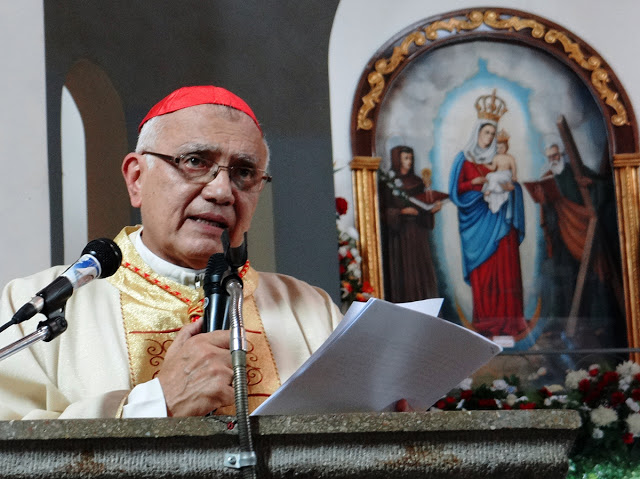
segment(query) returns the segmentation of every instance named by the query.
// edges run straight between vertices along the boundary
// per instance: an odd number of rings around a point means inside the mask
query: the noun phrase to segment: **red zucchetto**
[[[240,111],[248,115],[254,122],[262,134],[262,130],[255,115],[246,102],[236,95],[223,88],[210,85],[204,86],[191,86],[181,88],[173,92],[156,104],[147,114],[138,127],[138,133],[144,124],[152,118],[177,111],[178,110],[198,105],[207,104],[223,105]]]

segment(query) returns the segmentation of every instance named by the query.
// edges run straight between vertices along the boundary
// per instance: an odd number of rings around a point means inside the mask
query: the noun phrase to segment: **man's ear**
[[[131,204],[133,207],[140,208],[142,200],[141,195],[141,175],[142,171],[141,166],[141,156],[135,153],[129,153],[124,159],[122,165],[122,171],[129,195]]]

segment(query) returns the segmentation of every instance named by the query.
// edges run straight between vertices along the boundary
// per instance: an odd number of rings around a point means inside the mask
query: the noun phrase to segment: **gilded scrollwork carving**
[[[549,30],[543,39],[550,44],[559,42],[568,56],[584,69],[592,72],[591,77],[592,84],[606,104],[613,108],[617,114],[611,116],[611,123],[616,126],[620,126],[629,124],[625,107],[619,100],[619,95],[608,87],[609,79],[609,73],[601,67],[603,61],[596,56],[591,56],[586,58],[579,45],[575,42],[571,41],[565,33],[554,30]]]
[[[368,117],[369,113],[379,101],[380,96],[384,88],[385,82],[385,75],[393,72],[397,67],[407,56],[412,45],[420,46],[425,44],[426,40],[424,35],[420,32],[412,32],[402,41],[400,46],[394,48],[392,56],[388,59],[380,59],[375,64],[375,71],[370,73],[367,78],[369,84],[372,89],[362,99],[363,104],[358,113],[357,121],[359,129],[368,130],[373,127],[373,123]]]
[[[438,30],[445,30],[452,33],[453,32],[459,33],[463,31],[468,31],[477,29],[478,27],[482,25],[484,17],[482,11],[472,11],[467,16],[468,20],[462,20],[458,18],[452,18],[448,20],[436,21],[424,28],[427,39],[432,41],[438,39]]]
[[[519,31],[526,28],[531,28],[531,35],[535,38],[541,38],[545,33],[545,27],[540,23],[532,19],[524,19],[514,16],[504,19],[500,17],[500,14],[494,11],[487,11],[484,15],[484,23],[490,27],[497,30],[503,29]]]
[[[502,30],[517,31],[529,29],[533,38],[542,39],[548,44],[560,43],[568,58],[584,69],[591,72],[591,83],[600,96],[615,112],[611,117],[611,123],[615,126],[629,125],[626,109],[619,98],[619,94],[610,88],[610,78],[608,73],[602,66],[603,60],[596,56],[586,57],[578,43],[570,39],[566,33],[553,29],[547,30],[545,26],[535,19],[516,16],[506,16],[494,10],[481,11],[472,9],[463,19],[458,15],[451,18],[430,23],[420,31],[414,31],[407,35],[398,46],[394,48],[391,57],[379,59],[374,66],[374,70],[366,77],[371,89],[361,99],[362,103],[357,115],[357,129],[370,130],[375,126],[369,116],[379,103],[386,84],[386,76],[394,72],[407,57],[412,46],[423,46],[430,42],[438,40],[440,33],[445,31],[449,34],[462,34],[477,29],[483,24],[496,31]]]

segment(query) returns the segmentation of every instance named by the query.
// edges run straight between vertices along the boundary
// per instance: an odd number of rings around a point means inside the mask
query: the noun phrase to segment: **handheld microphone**
[[[229,266],[223,253],[214,253],[209,259],[206,270],[203,285],[205,298],[204,319],[202,328],[202,332],[209,332],[223,329],[223,325],[226,314],[228,303],[228,295],[222,284],[224,277],[228,274]]]
[[[27,303],[20,308],[12,317],[11,324],[17,324],[26,320],[39,313],[48,314],[62,308],[69,297],[80,287],[97,278],[104,278],[113,275],[120,266],[122,259],[122,252],[115,242],[106,238],[100,238],[89,242],[83,250],[81,257],[56,279],[40,291]]]

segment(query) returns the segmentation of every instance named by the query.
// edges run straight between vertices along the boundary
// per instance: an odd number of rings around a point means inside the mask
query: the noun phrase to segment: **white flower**
[[[496,391],[506,391],[509,387],[505,380],[501,379],[497,379],[495,380],[494,380],[492,385],[491,390]]]
[[[349,250],[350,249],[346,246],[341,246],[338,251],[339,255],[339,256],[344,257],[346,256]]]
[[[566,404],[567,402],[567,396],[565,395],[553,395],[544,399],[544,403],[546,406],[550,406],[553,402],[558,402],[562,404]]]
[[[558,384],[553,384],[545,387],[552,393],[556,393],[564,390],[564,387]]]
[[[508,394],[506,398],[506,402],[508,406],[512,407],[516,402],[518,398],[513,394]]]
[[[619,375],[619,386],[621,390],[625,391],[629,389],[630,385],[634,381],[634,376],[640,373],[640,365],[634,362],[630,361],[626,361],[616,366],[616,371]]]
[[[640,373],[640,365],[632,361],[626,361],[616,366],[616,370],[621,377],[633,376]]]
[[[349,226],[346,230],[346,233],[352,238],[357,241],[359,239],[359,235],[357,230],[353,226]]]
[[[634,412],[640,412],[640,405],[632,398],[627,398],[625,402],[625,403],[629,408],[631,410]]]
[[[566,376],[565,381],[565,387],[568,389],[577,389],[579,384],[583,379],[587,379],[590,377],[588,372],[582,369],[575,371],[569,371]]]
[[[537,371],[538,376],[545,376],[547,373],[547,369],[544,367],[540,367]]]
[[[393,183],[394,183],[394,186],[400,188],[403,186],[403,181],[398,178],[396,178]]]
[[[626,420],[629,432],[635,436],[640,434],[640,413],[633,413],[628,416]]]
[[[606,426],[614,422],[619,418],[615,410],[603,406],[599,406],[592,410],[590,414],[591,419],[594,424],[601,427]]]
[[[596,427],[593,431],[592,436],[594,439],[600,439],[604,437],[604,433],[601,429],[597,428]]]
[[[460,382],[460,383],[457,387],[462,390],[467,390],[471,389],[472,383],[472,378],[467,378]]]

